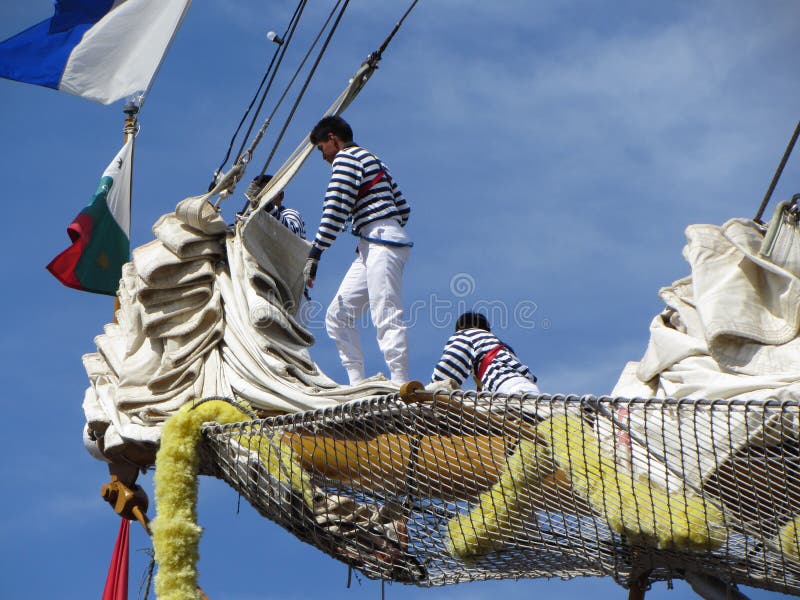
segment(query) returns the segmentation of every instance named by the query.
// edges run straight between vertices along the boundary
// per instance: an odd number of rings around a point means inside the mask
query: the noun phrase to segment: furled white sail
[[[108,459],[125,452],[127,444],[158,443],[161,424],[187,402],[212,395],[245,400],[255,409],[271,414],[301,411],[329,406],[351,399],[397,391],[397,387],[379,376],[356,387],[339,386],[318,369],[308,350],[315,339],[294,316],[303,290],[302,266],[308,253],[308,242],[300,240],[263,210],[254,211],[248,220],[228,229],[214,210],[208,213],[203,232],[190,226],[178,216],[183,210],[163,216],[154,226],[155,240],[134,250],[132,261],[125,265],[119,296],[121,305],[116,318],[95,340],[98,351],[83,357],[91,385],[85,393],[84,408],[88,425],[85,439],[91,452]],[[208,205],[204,197],[186,199],[180,209],[192,206],[195,214],[202,212],[194,205]]]
[[[692,411],[665,411],[656,418],[643,418],[644,412],[633,408],[622,418],[629,423],[634,440],[631,448],[634,465],[648,470],[651,479],[657,476],[648,458],[654,452],[664,458],[666,467],[657,478],[662,485],[674,484],[671,472],[689,473],[694,485],[702,485],[714,471],[716,465],[746,446],[766,447],[782,443],[774,431],[798,433],[798,424],[781,422],[780,400],[800,397],[800,279],[792,267],[800,258],[798,244],[786,244],[787,252],[767,258],[761,251],[765,235],[752,220],[732,219],[721,226],[693,225],[687,228],[687,244],[683,252],[691,267],[691,275],[659,291],[667,309],[651,321],[649,343],[642,360],[627,365],[611,395],[629,397],[682,399],[691,404],[692,399],[739,399],[746,401],[776,401],[756,414],[745,407],[722,420],[712,405],[698,406]],[[647,440],[670,440],[663,431],[683,431],[681,446],[665,443],[656,448]],[[785,240],[800,239],[796,226],[783,226],[781,236]],[[717,448],[713,455],[698,450],[700,444]],[[782,215],[777,213],[772,227],[780,226]]]

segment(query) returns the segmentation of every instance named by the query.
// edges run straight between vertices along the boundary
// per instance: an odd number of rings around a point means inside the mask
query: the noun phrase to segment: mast
[[[138,129],[138,121],[136,116],[139,112],[143,96],[139,96],[137,104],[137,100],[134,96],[124,105],[123,110],[125,116],[123,128],[123,132],[124,136],[123,141],[125,145],[130,139],[132,141],[131,154],[130,158],[131,170],[129,194],[129,212],[130,218],[129,222],[132,222],[133,175],[135,143],[135,139]],[[116,314],[120,307],[119,297],[117,294],[114,299],[113,322],[117,322]],[[129,244],[129,257],[130,255],[130,232],[128,232]]]

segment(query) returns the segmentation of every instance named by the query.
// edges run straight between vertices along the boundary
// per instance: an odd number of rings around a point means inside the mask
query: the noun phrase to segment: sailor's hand
[[[447,392],[460,389],[460,386],[455,380],[447,378],[442,380],[434,380],[427,384],[424,389],[429,392],[440,391],[447,391]]]
[[[308,257],[305,264],[303,271],[303,276],[305,283],[308,288],[313,288],[313,283],[316,276],[319,260],[318,258]]]
[[[316,277],[318,264],[322,254],[322,249],[317,246],[316,243],[312,243],[303,271],[304,282],[308,288],[313,288],[313,282]]]
[[[254,202],[261,191],[269,180],[269,177],[262,175],[257,175],[251,182],[246,190],[244,194],[249,201]]]

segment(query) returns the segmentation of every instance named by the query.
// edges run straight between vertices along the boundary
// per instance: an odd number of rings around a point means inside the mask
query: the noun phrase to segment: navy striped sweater
[[[285,207],[279,207],[272,205],[269,210],[269,214],[279,221],[293,233],[302,239],[306,239],[305,223],[300,213],[296,209]]]
[[[331,178],[326,192],[320,226],[313,243],[320,251],[330,247],[339,233],[343,230],[348,219],[352,217],[352,231],[356,236],[366,224],[382,219],[395,218],[403,227],[407,223],[410,212],[410,208],[390,174],[385,164],[373,154],[360,146],[352,145],[340,151],[333,160]],[[374,181],[370,188],[359,198],[359,191]],[[385,174],[375,181],[381,170]]]
[[[432,381],[451,379],[461,385],[470,374],[477,374],[480,363],[486,354],[502,343],[493,333],[481,329],[471,328],[458,331],[449,338],[444,348],[443,355],[433,371]],[[505,346],[491,361],[483,376],[482,387],[484,391],[495,391],[503,382],[512,377],[522,376],[536,382],[535,378],[527,366],[521,364],[511,348]]]

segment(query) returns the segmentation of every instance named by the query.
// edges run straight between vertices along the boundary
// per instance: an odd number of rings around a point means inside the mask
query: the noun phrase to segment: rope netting
[[[329,409],[228,425],[206,424],[200,446],[201,473],[224,479],[259,511],[305,541],[371,577],[429,586],[498,578],[609,576],[624,587],[691,575],[800,595],[800,555],[797,526],[800,521],[798,402],[696,401],[549,395],[514,397],[462,391],[430,393],[415,391],[348,403]]]

